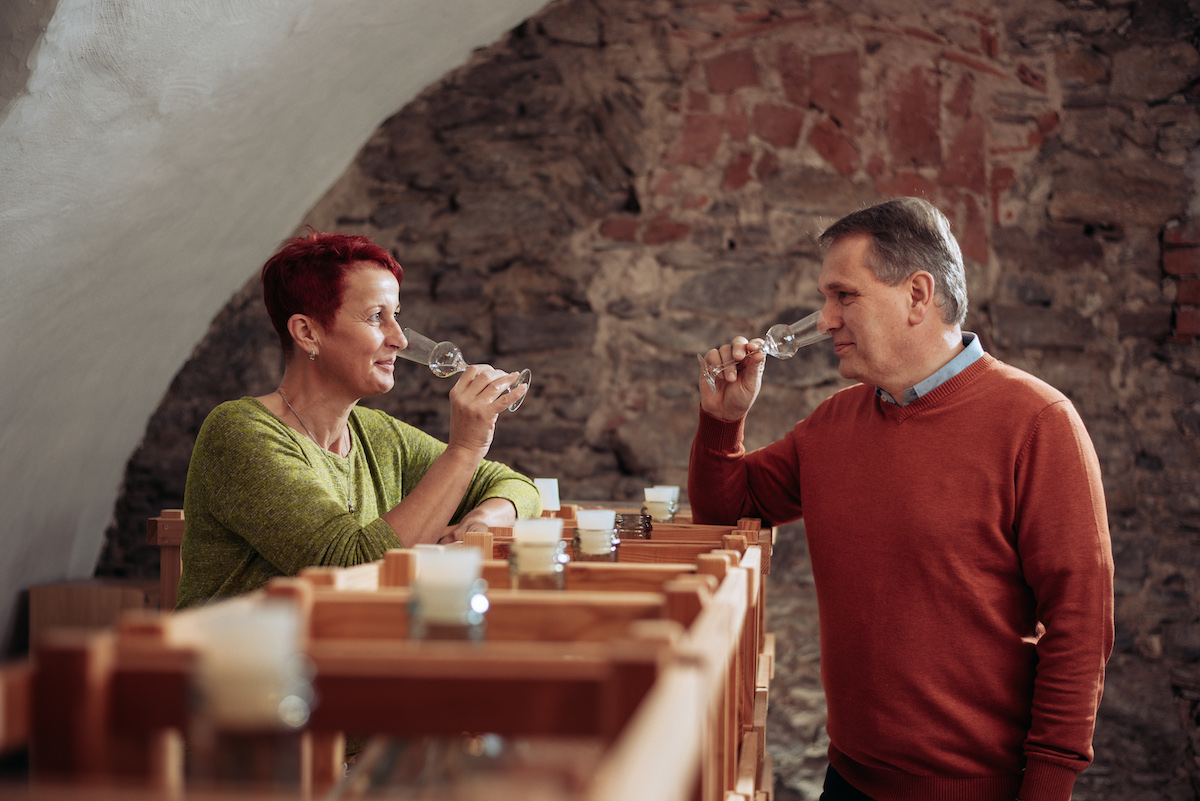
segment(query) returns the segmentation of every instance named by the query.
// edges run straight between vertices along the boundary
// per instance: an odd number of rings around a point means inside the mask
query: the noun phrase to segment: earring
[[[316,353],[315,348],[311,350],[310,355],[310,361],[315,361],[316,357]]]

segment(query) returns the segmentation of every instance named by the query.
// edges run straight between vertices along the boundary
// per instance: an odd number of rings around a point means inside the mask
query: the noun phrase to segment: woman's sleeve
[[[489,498],[502,498],[514,503],[518,518],[530,518],[539,516],[541,512],[540,494],[532,480],[499,462],[484,459],[476,470],[451,522],[456,524],[461,517]],[[389,417],[400,440],[401,474],[406,493],[419,482],[432,463],[447,448],[446,444],[427,433]]]
[[[285,574],[294,575],[304,567],[316,565],[346,566],[380,559],[387,549],[401,546],[398,539],[387,524],[379,518],[363,527],[320,473],[314,469],[302,447],[285,432],[234,409],[219,409],[205,422],[193,456],[195,476],[190,476],[204,495],[206,510],[220,526],[241,536],[258,553]]]

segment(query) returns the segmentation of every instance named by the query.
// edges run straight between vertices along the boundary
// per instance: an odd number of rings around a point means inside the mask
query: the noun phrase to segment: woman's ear
[[[300,353],[311,356],[319,350],[319,326],[307,315],[297,313],[291,316],[288,321],[287,328],[295,344],[296,350]]]
[[[914,272],[909,278],[910,300],[910,323],[915,325],[923,322],[928,314],[935,306],[935,278],[925,270]]]

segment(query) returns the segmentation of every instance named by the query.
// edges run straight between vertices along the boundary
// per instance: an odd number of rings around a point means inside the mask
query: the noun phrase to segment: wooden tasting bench
[[[774,656],[773,637],[765,632],[765,585],[771,532],[750,528],[660,524],[641,546],[670,552],[635,561],[568,564],[565,591],[510,590],[505,560],[484,560],[489,602],[485,643],[408,641],[410,587],[419,553],[397,549],[376,562],[349,568],[309,568],[296,578],[274,580],[265,590],[205,607],[167,614],[129,613],[114,630],[50,632],[39,644],[23,678],[32,686],[33,711],[29,728],[33,791],[52,801],[55,788],[119,786],[128,792],[200,798],[205,790],[184,780],[182,732],[189,730],[192,677],[199,647],[220,649],[220,643],[199,642],[204,616],[227,604],[257,605],[282,598],[294,603],[303,621],[317,704],[297,743],[297,782],[277,797],[322,798],[340,778],[344,731],[387,737],[487,732],[559,743],[590,743],[549,770],[563,780],[537,788],[548,801],[770,801],[773,769],[765,747],[766,710]],[[502,801],[523,797],[528,787],[503,775],[489,777],[488,796]],[[504,547],[504,531],[490,532],[485,554]],[[421,795],[422,799],[458,799],[456,795]],[[685,552],[674,548],[679,542],[697,547]]]

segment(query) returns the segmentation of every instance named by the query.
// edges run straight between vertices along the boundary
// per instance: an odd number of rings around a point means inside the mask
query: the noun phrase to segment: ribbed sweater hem
[[[862,765],[831,747],[829,753],[831,763],[836,771],[854,787],[877,801],[998,801],[1014,801],[1022,784],[1022,774],[976,777],[939,777],[921,776]]]

